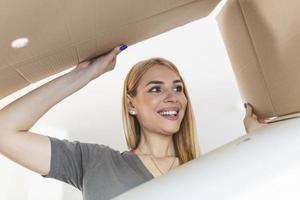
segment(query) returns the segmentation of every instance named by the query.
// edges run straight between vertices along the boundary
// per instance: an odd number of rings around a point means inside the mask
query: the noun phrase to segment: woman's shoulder
[[[106,144],[102,144],[90,142],[84,142],[79,140],[69,139],[61,139],[49,136],[51,143],[53,148],[58,148],[62,151],[66,153],[78,152],[82,155],[83,159],[87,160],[97,158],[99,159],[100,157],[112,155],[116,155],[121,154],[119,150],[117,150],[111,146]]]

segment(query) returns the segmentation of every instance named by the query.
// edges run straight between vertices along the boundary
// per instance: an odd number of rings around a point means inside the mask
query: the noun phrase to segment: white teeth
[[[161,115],[177,115],[177,111],[163,111],[158,113]]]

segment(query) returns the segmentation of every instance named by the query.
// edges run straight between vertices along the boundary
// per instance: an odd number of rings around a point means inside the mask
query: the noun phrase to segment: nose
[[[172,91],[168,90],[166,93],[166,96],[164,100],[166,102],[177,102],[178,100],[178,99],[174,91],[170,90]]]

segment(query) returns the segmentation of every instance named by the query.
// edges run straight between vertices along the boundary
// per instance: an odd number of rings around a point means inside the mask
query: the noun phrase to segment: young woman
[[[162,58],[153,58],[142,61],[133,66],[125,80],[123,96],[123,121],[127,143],[129,150],[121,153],[103,144],[94,144],[63,140],[30,132],[30,128],[52,107],[65,98],[83,87],[93,80],[105,73],[114,69],[117,55],[128,46],[123,45],[115,48],[108,54],[91,60],[80,63],[71,71],[55,79],[32,91],[3,108],[0,112],[0,153],[23,166],[46,177],[54,178],[70,184],[81,190],[85,200],[93,200],[110,199],[134,187],[161,175],[195,158],[200,155],[192,107],[184,82],[174,64]],[[250,113],[250,120],[254,120]]]

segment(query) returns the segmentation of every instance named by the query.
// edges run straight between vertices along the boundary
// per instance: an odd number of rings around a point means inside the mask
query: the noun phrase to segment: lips
[[[163,108],[157,111],[158,113],[161,112],[172,111],[176,111],[178,114],[179,110],[179,107],[165,107],[167,108]]]

